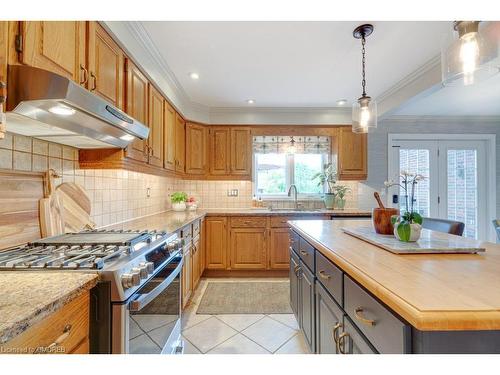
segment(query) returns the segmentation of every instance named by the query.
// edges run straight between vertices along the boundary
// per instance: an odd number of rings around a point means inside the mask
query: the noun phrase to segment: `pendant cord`
[[[365,97],[366,95],[366,88],[365,69],[365,47],[366,41],[364,33],[363,34],[361,39],[362,45],[362,87],[363,91],[362,96]]]

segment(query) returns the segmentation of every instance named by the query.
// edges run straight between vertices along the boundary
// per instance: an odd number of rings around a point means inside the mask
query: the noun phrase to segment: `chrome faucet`
[[[298,209],[297,196],[297,192],[298,194],[297,188],[295,184],[291,184],[288,191],[288,197],[292,196],[291,195],[292,189],[293,189],[295,193],[294,198],[294,206],[296,210]]]

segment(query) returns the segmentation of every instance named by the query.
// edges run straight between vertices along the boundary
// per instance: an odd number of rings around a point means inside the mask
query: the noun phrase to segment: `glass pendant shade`
[[[443,85],[448,86],[470,85],[484,80],[499,72],[498,51],[498,34],[495,39],[495,28],[498,29],[497,25],[485,25],[484,30],[478,21],[460,21],[455,23],[454,29],[452,30],[443,44],[441,53],[442,73],[442,81]]]
[[[376,102],[367,96],[363,97],[359,98],[357,102],[353,104],[352,117],[352,131],[355,133],[368,133],[368,129],[372,129],[377,127],[377,106]]]

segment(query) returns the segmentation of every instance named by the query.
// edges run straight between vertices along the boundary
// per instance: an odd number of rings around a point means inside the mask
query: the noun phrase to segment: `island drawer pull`
[[[337,342],[338,344],[339,337],[337,335],[338,330],[344,326],[339,322],[334,326],[332,333],[333,338],[336,344]]]
[[[337,349],[340,354],[347,354],[345,351],[345,344],[344,339],[347,337],[349,337],[349,335],[346,331],[339,336],[337,343]]]
[[[355,309],[355,316],[358,320],[367,325],[371,326],[375,326],[376,323],[375,320],[368,319],[363,316],[362,317],[363,308],[361,307],[359,307]]]
[[[49,349],[61,345],[69,336],[71,332],[72,326],[71,324],[68,324],[64,327],[63,332],[53,343],[51,343],[48,347]]]
[[[320,277],[321,278],[327,280],[328,280],[332,277],[331,276],[326,274],[325,271],[321,270],[318,273]]]
[[[305,256],[309,255],[309,253],[303,250],[300,250],[300,253]]]

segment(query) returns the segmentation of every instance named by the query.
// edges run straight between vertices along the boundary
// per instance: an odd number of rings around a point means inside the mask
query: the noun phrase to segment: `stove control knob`
[[[137,267],[133,267],[135,268],[132,268],[130,273],[132,277],[132,284],[133,286],[137,286],[140,285],[141,277],[141,272],[139,268]]]
[[[177,249],[177,245],[176,241],[178,240],[175,240],[168,243],[167,248],[169,252],[175,251]]]
[[[145,279],[147,278],[149,273],[148,274],[148,269],[146,263],[142,262],[141,262],[138,267],[141,279]]]
[[[152,262],[146,262],[146,264],[147,270],[149,274],[153,273],[154,269],[154,263]]]
[[[122,274],[121,279],[122,286],[126,289],[136,286],[140,284],[140,278],[139,273],[134,273],[133,271],[129,273]]]

